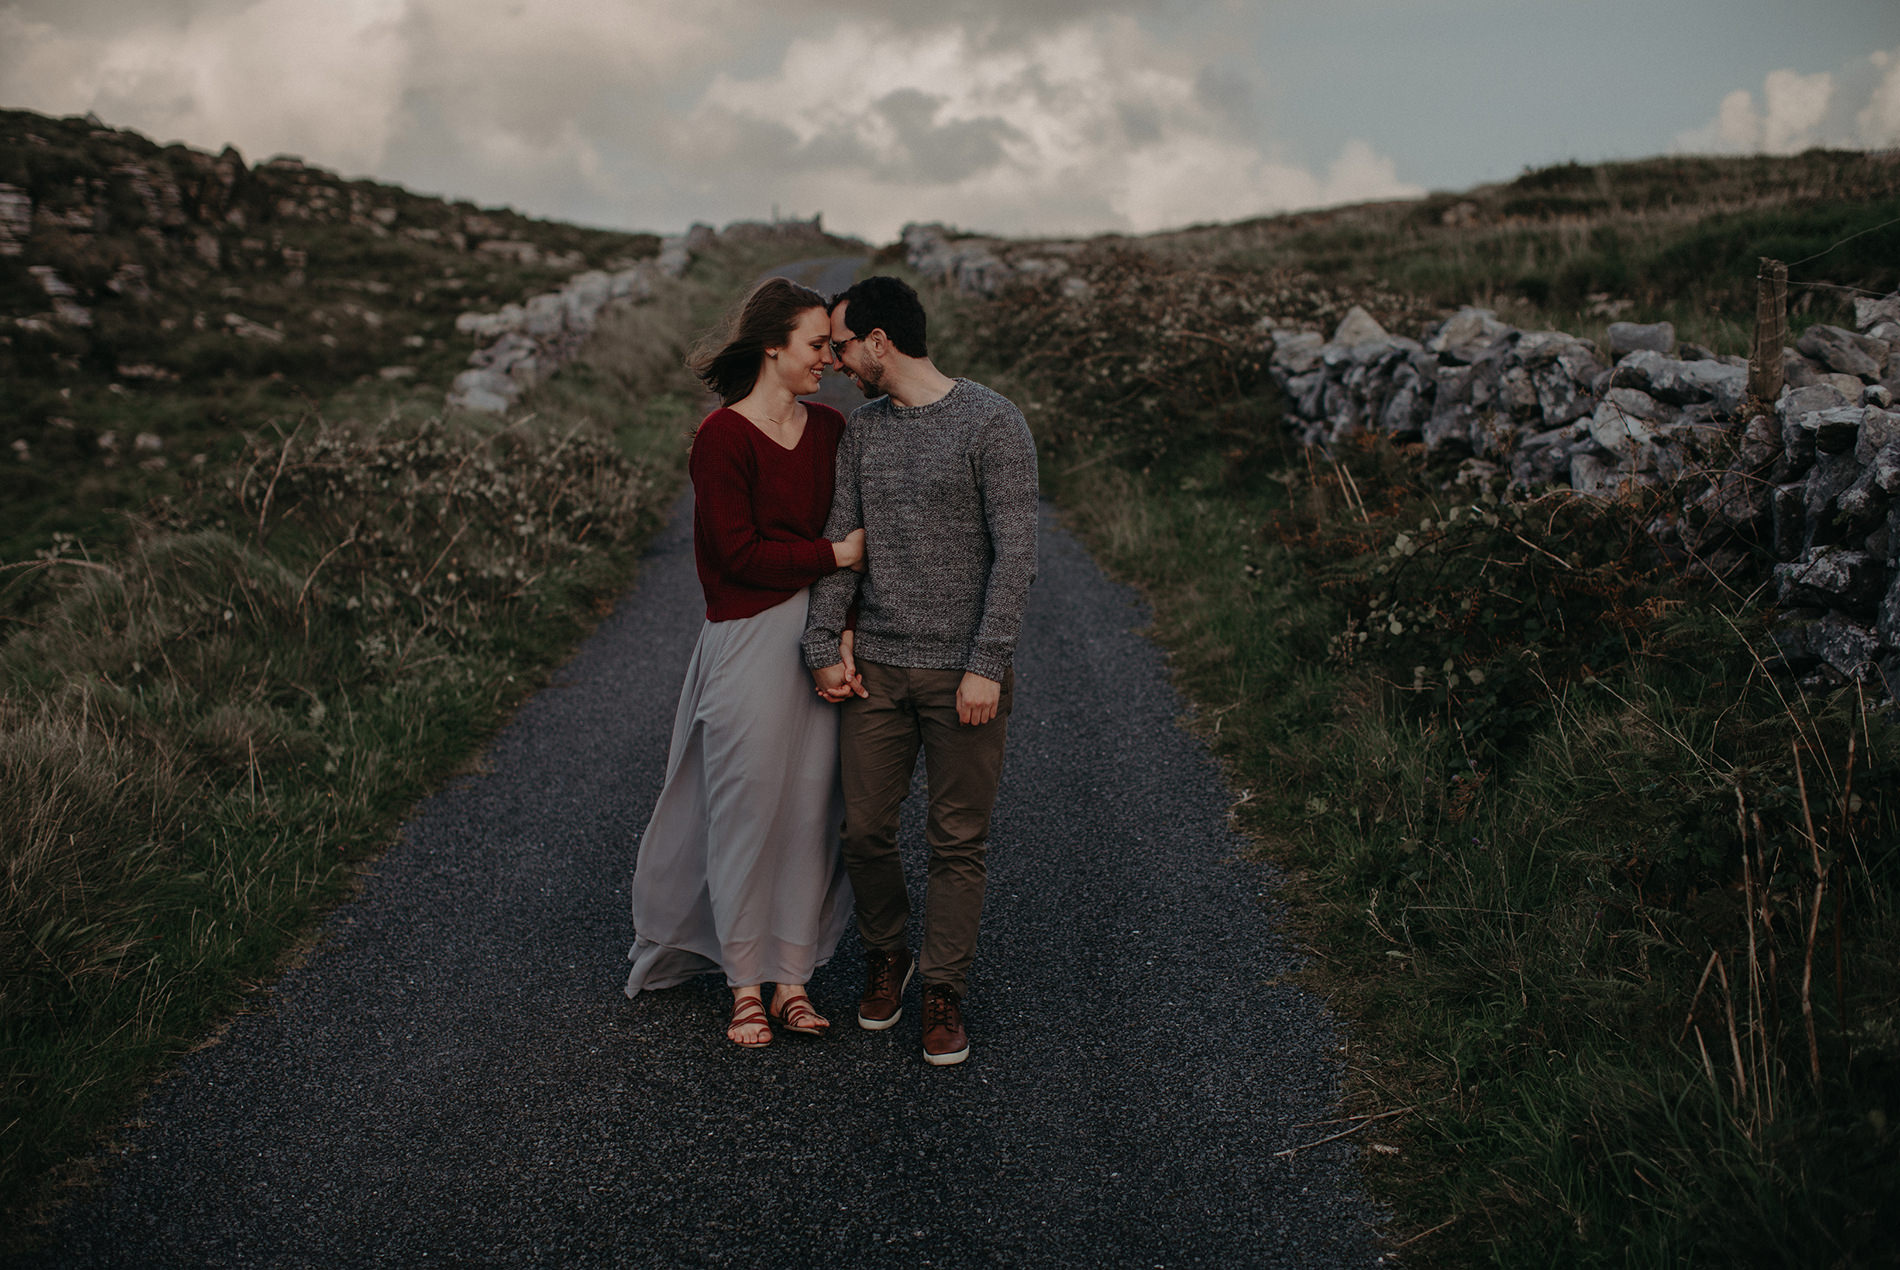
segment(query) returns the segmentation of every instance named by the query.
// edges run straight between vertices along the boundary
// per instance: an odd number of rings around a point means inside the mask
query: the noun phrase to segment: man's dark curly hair
[[[879,275],[860,280],[831,300],[831,309],[846,303],[845,324],[855,336],[863,336],[880,328],[901,353],[916,358],[927,357],[926,316],[920,300],[913,288],[897,277]]]

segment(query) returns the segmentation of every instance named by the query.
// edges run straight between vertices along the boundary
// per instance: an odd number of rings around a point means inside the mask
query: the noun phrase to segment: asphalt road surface
[[[1176,723],[1182,709],[1136,602],[1045,514],[1040,565],[1016,662],[1019,682],[990,854],[990,885],[968,1011],[972,1058],[941,1070],[922,1063],[914,984],[898,1027],[872,1034],[851,1023],[864,963],[854,934],[810,986],[835,1035],[743,1051],[723,1039],[729,995],[715,978],[628,1001],[623,994],[633,852],[661,783],[675,699],[702,615],[685,501],[652,547],[638,583],[568,665],[493,743],[483,770],[426,800],[357,899],[330,917],[312,954],[152,1095],[102,1184],[63,1216],[45,1264],[132,1266],[527,1264],[643,1266],[1338,1266],[1374,1264],[1373,1209],[1357,1189],[1350,1141],[1276,1158],[1333,1130],[1306,1126],[1336,1117],[1338,1030],[1317,1000],[1277,981],[1296,959],[1277,928],[1271,875],[1243,859],[1215,764]],[[921,799],[914,790],[903,822],[915,894],[922,894]]]

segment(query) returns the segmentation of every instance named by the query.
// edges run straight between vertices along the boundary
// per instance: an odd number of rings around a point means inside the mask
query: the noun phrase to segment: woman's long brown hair
[[[766,350],[786,346],[802,314],[813,308],[826,309],[826,301],[817,291],[776,275],[759,283],[720,328],[703,339],[686,361],[688,368],[728,405],[746,396],[755,385]]]

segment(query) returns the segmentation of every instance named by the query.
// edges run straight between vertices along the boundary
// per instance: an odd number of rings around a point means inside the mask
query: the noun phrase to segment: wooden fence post
[[[1760,261],[1756,323],[1749,370],[1748,392],[1758,410],[1771,410],[1780,394],[1783,383],[1782,351],[1787,337],[1787,266],[1782,262],[1764,256]]]

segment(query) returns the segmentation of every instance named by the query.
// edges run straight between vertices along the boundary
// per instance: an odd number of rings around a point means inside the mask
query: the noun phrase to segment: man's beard
[[[882,366],[874,363],[865,372],[852,375],[866,399],[884,395],[884,391],[881,387],[883,372]]]

